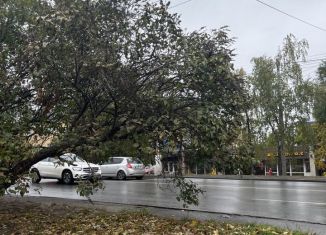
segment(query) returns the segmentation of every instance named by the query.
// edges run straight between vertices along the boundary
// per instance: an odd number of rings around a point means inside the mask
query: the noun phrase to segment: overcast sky
[[[310,46],[307,60],[317,60],[305,63],[302,67],[306,76],[313,76],[321,58],[326,58],[326,0],[260,0],[287,13],[319,27],[325,29],[325,31],[310,26],[283,14],[264,5],[254,0],[189,0],[189,2],[184,2],[187,0],[170,0],[171,4],[170,11],[180,14],[182,23],[182,27],[187,29],[187,31],[192,31],[204,26],[208,29],[219,28],[226,25],[229,26],[231,36],[236,38],[234,48],[237,55],[235,59],[236,68],[243,67],[247,73],[251,72],[252,65],[250,62],[251,58],[264,55],[274,57],[282,43],[285,36],[290,33],[294,34],[299,39],[306,39]]]

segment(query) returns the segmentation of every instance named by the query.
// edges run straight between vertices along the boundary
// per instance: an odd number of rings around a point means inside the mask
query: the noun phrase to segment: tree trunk
[[[186,175],[186,168],[185,159],[184,148],[181,140],[180,145],[181,145],[180,148],[181,154],[180,152],[181,156],[181,170],[182,176]]]
[[[278,137],[278,159],[279,169],[281,170],[281,174],[282,176],[286,176],[286,161],[284,151],[284,120],[283,113],[284,115],[284,110],[282,102],[280,102],[279,112],[278,116],[279,120],[278,129]]]
[[[280,172],[280,175],[285,176],[286,176],[286,161],[284,153],[284,144],[282,140],[279,140],[278,143],[278,152],[277,150],[278,156],[278,168]]]
[[[251,159],[255,158],[254,157],[253,150],[252,146],[253,146],[251,137],[252,135],[250,124],[250,120],[248,112],[248,110],[245,111],[246,120],[247,132],[248,136],[248,140],[247,144],[248,143],[250,147],[250,155]],[[251,175],[254,175],[254,166],[252,159],[251,161]]]

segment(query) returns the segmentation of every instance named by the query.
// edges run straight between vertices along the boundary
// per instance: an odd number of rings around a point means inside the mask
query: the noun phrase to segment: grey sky
[[[294,34],[299,39],[307,39],[310,46],[307,59],[314,60],[324,58],[326,59],[326,32],[322,31],[291,18],[261,4],[255,0],[193,0],[182,5],[170,9],[171,12],[175,12],[181,15],[182,27],[186,28],[189,32],[204,26],[208,29],[218,28],[222,26],[228,25],[230,30],[230,36],[237,38],[234,46],[236,55],[235,64],[237,68],[243,67],[247,73],[251,71],[252,66],[250,62],[251,58],[264,55],[274,57],[285,36],[290,33]],[[318,26],[322,28],[326,28],[326,0],[261,0],[264,2],[310,23]],[[320,61],[312,61],[305,63],[302,67],[306,76],[313,76],[316,69]],[[171,0],[171,7],[185,1],[186,0]]]

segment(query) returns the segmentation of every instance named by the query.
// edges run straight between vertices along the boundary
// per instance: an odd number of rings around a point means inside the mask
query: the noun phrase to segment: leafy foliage
[[[185,148],[190,141],[192,146],[205,149],[213,149],[233,141],[237,135],[236,131],[242,120],[244,89],[242,79],[234,72],[232,61],[233,53],[231,48],[233,40],[229,38],[227,27],[208,33],[202,30],[185,34],[181,29],[179,17],[168,12],[168,5],[162,2],[150,3],[144,0],[101,0],[93,1],[67,0],[57,1],[35,0],[9,0],[0,2],[0,58],[1,62],[0,73],[0,121],[1,143],[0,167],[4,170],[0,182],[0,189],[8,188],[35,163],[49,156],[58,156],[65,152],[76,152],[89,161],[100,161],[111,154],[107,147],[121,143],[131,144],[130,152],[148,153],[156,149],[156,144],[166,140],[176,146],[182,144]]]
[[[315,136],[314,141],[314,147],[315,147],[314,151],[316,162],[316,166],[321,170],[326,171],[326,161],[325,163],[326,155],[326,147],[325,149],[326,143],[326,63],[324,60],[320,65],[318,69],[317,78],[317,82],[315,86],[314,104],[313,109],[313,114],[316,120],[316,124],[314,124],[313,128]]]
[[[315,124],[314,127],[315,136],[316,141],[315,146],[315,152],[314,150],[315,157],[316,167],[321,170],[325,171],[326,169],[326,161],[325,163],[326,155],[326,124],[324,123],[322,124]]]
[[[322,62],[324,63],[321,63],[318,69],[318,78],[315,91],[314,102],[314,108],[313,110],[314,116],[319,123],[326,123],[326,61]]]
[[[197,206],[199,204],[199,200],[198,196],[199,194],[203,194],[204,192],[202,189],[198,188],[197,184],[193,182],[190,180],[185,180],[184,178],[180,177],[175,177],[171,179],[171,180],[173,184],[179,191],[178,196],[175,198],[179,201],[183,202],[182,206],[186,209],[189,205],[193,205]]]
[[[303,79],[302,72],[299,61],[305,59],[306,51],[309,44],[304,40],[299,41],[292,35],[288,35],[284,40],[284,44],[275,59],[262,57],[252,59],[254,64],[253,74],[250,78],[253,100],[256,106],[254,109],[254,118],[258,126],[258,130],[266,136],[271,133],[277,145],[280,168],[283,175],[286,175],[286,169],[284,151],[285,148],[291,148],[295,142],[295,133],[298,125],[303,125],[309,118],[311,98],[313,89],[310,83]]]

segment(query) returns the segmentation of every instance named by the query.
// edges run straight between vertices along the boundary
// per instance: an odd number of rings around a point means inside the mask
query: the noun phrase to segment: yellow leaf
[[[198,221],[194,220],[193,219],[190,225],[192,227],[194,227],[198,225]]]
[[[213,231],[213,235],[219,235],[219,234],[218,230],[214,230],[216,231]]]

